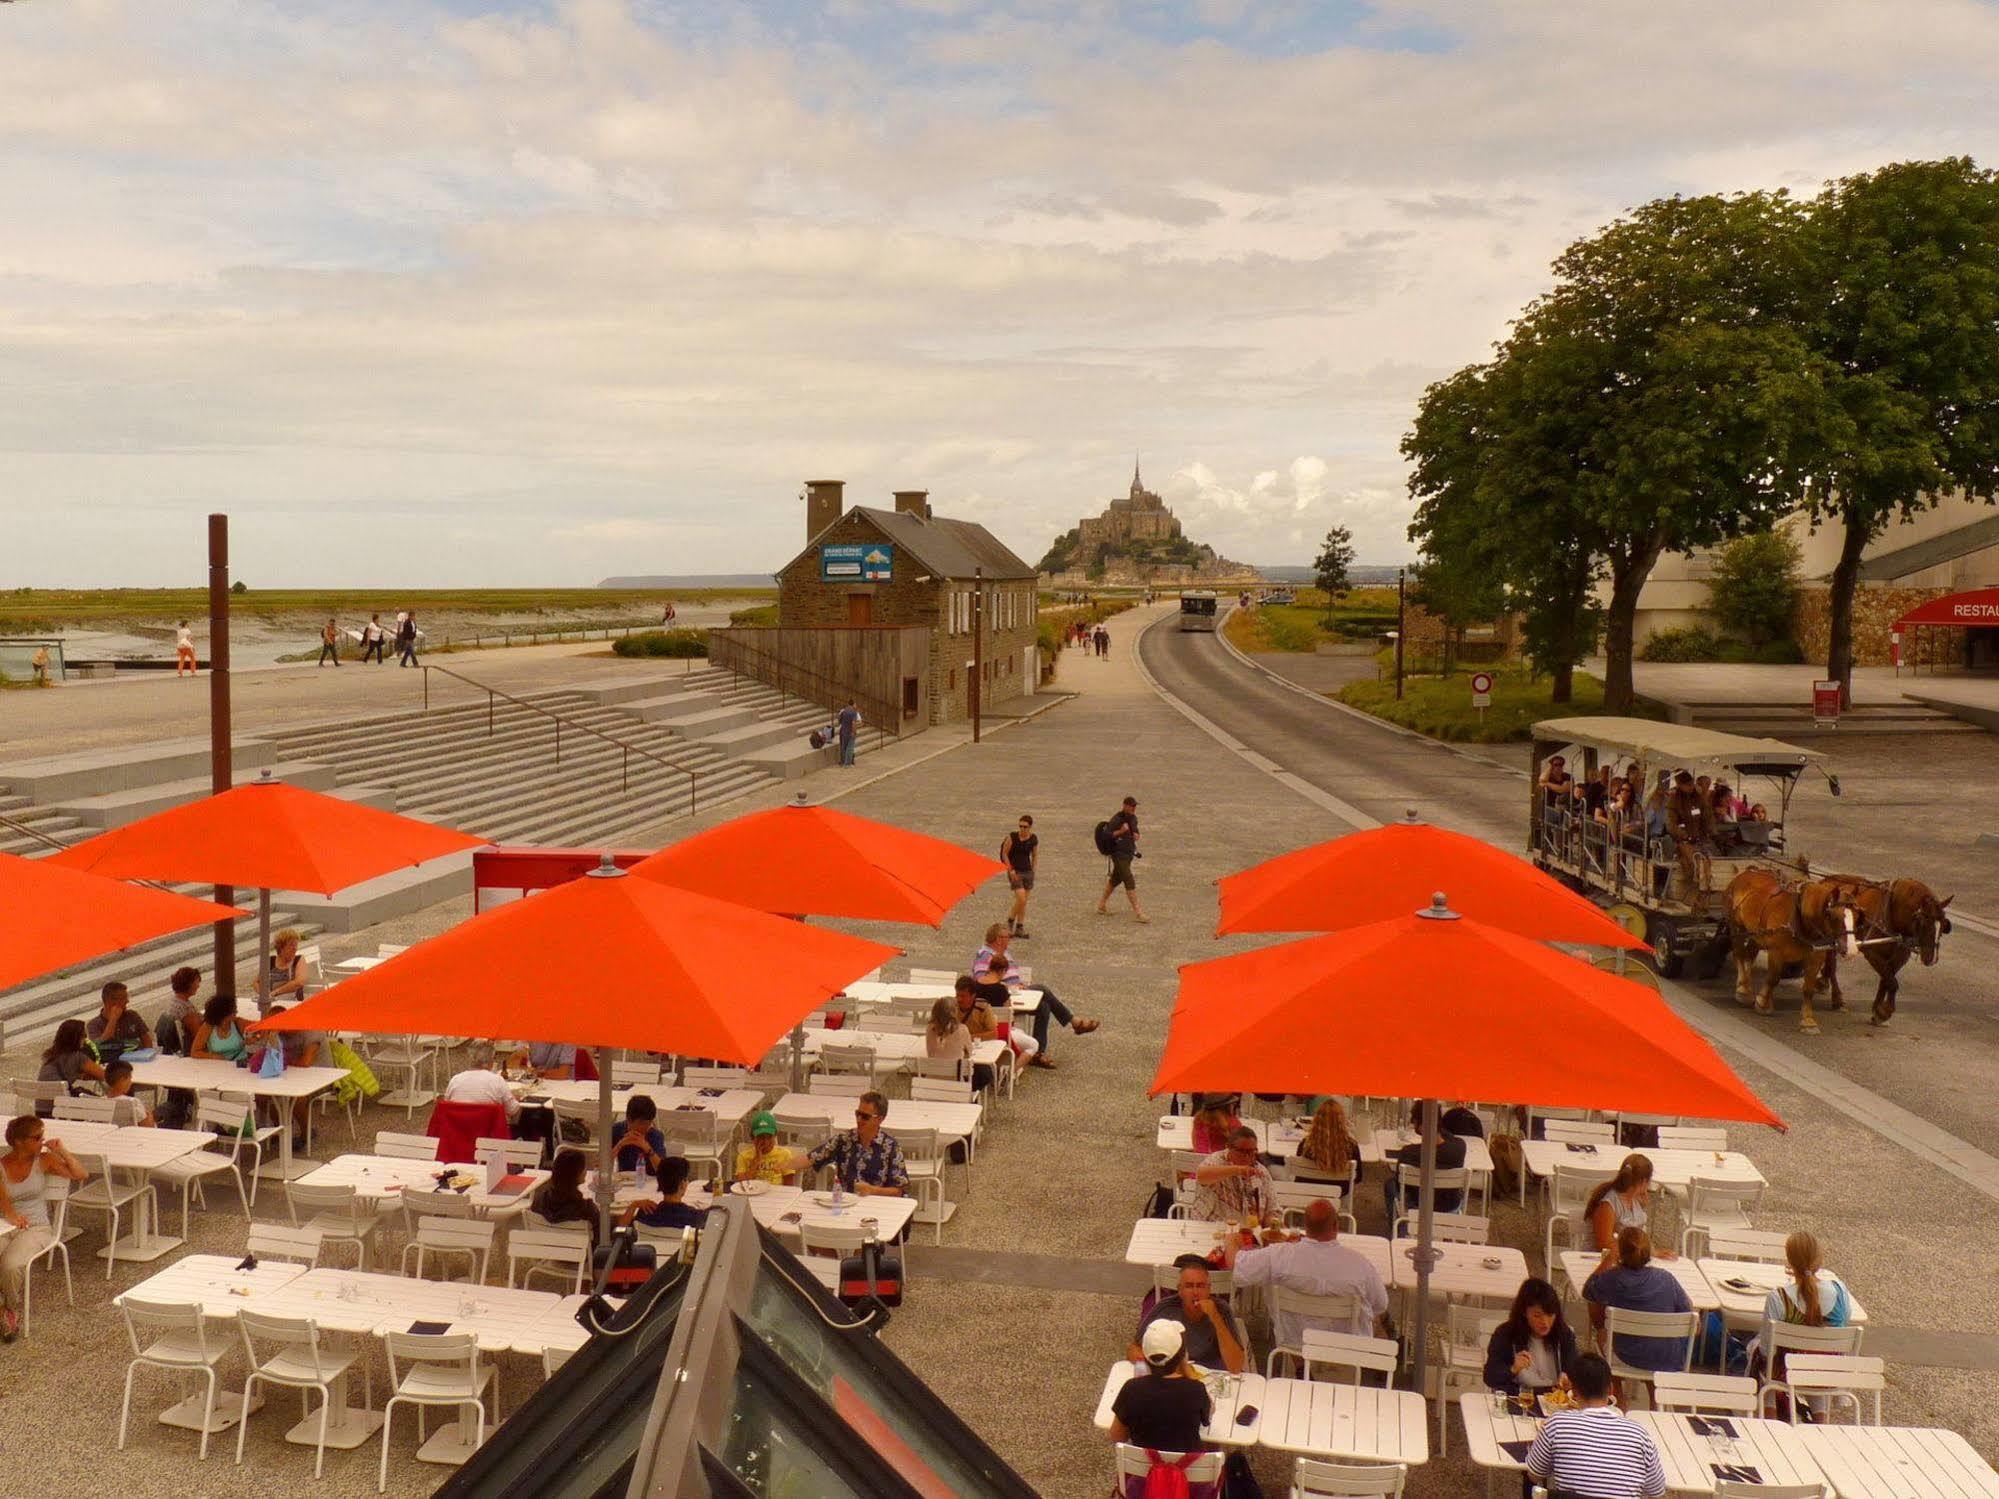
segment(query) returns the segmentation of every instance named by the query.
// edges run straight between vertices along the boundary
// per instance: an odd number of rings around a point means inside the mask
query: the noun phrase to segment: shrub
[[[1802,651],[1794,641],[1787,638],[1771,641],[1754,650],[1752,659],[1759,664],[1784,665],[1802,664],[1804,657]]]
[[[1686,627],[1657,632],[1649,639],[1639,657],[1646,662],[1677,663],[1710,662],[1722,660],[1722,644],[1712,632],[1696,627]]]
[[[632,658],[705,658],[708,654],[707,636],[704,631],[688,629],[672,630],[651,630],[617,639],[612,646],[617,656]]]
[[[776,627],[779,622],[778,604],[772,603],[732,612],[729,620],[731,627]]]
[[[1765,531],[1744,535],[1728,543],[1716,557],[1709,583],[1710,608],[1724,631],[1757,647],[1788,638],[1799,584],[1800,546],[1788,532]]]

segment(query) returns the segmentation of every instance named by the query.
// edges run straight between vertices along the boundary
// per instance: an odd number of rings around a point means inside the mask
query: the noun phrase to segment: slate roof
[[[856,505],[842,515],[863,515],[881,532],[884,538],[917,559],[933,576],[951,580],[971,580],[981,568],[985,580],[1036,579],[1039,574],[978,523],[934,516],[926,518],[903,512]],[[786,570],[820,543],[816,536],[803,551],[785,565]]]

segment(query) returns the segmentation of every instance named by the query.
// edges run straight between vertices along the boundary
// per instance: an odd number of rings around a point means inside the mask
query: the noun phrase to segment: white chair
[[[913,985],[954,985],[959,974],[951,970],[945,970],[925,968],[911,968],[907,982]]]
[[[1728,1149],[1726,1129],[1721,1127],[1702,1127],[1680,1126],[1676,1127],[1661,1127],[1659,1131],[1659,1148],[1666,1149],[1714,1152],[1724,1152]]]
[[[1827,1490],[1823,1484],[1817,1483],[1774,1485],[1733,1480],[1717,1481],[1714,1492],[1717,1499],[1827,1499]]]
[[[386,1081],[389,1074],[402,1074],[407,1085],[383,1092],[376,1101],[386,1106],[403,1106],[410,1117],[416,1108],[429,1105],[436,1097],[435,1092],[423,1088],[422,1081],[425,1070],[434,1068],[437,1052],[414,1037],[378,1038],[367,1055],[370,1068]]]
[[[583,1294],[591,1253],[591,1245],[587,1230],[580,1224],[554,1228],[516,1228],[508,1235],[507,1248],[508,1274],[507,1285],[528,1287],[534,1274],[553,1275],[569,1283],[568,1294]]]
[[[145,1209],[133,1206],[150,1195],[151,1188],[142,1181],[122,1179],[112,1173],[104,1155],[77,1151],[75,1161],[90,1176],[90,1180],[72,1188],[67,1201],[71,1212],[91,1212],[104,1214],[107,1220],[106,1244],[115,1243],[119,1237],[119,1225],[125,1208]],[[115,1256],[106,1255],[106,1281],[117,1262]]]
[[[418,1225],[427,1219],[468,1220],[477,1216],[468,1194],[442,1189],[408,1187],[399,1195],[405,1234],[414,1234]]]
[[[1161,1296],[1177,1294],[1180,1270],[1174,1265],[1169,1263],[1151,1266],[1154,1291]],[[1217,1299],[1226,1302],[1233,1298],[1235,1287],[1232,1271],[1216,1267],[1210,1270],[1210,1291]]]
[[[116,1123],[117,1100],[93,1095],[64,1096],[54,1100],[53,1117],[57,1120],[70,1120],[111,1125]]]
[[[1354,1385],[1362,1384],[1367,1373],[1382,1373],[1384,1386],[1392,1385],[1399,1360],[1399,1348],[1395,1340],[1306,1327],[1303,1334],[1301,1356],[1304,1379],[1313,1379],[1316,1368],[1350,1371]]]
[[[853,1028],[858,1034],[877,1034],[912,1035],[921,1034],[924,1028],[923,1022],[906,1014],[901,1014],[884,1011],[876,1011],[860,1015]]]
[[[531,1171],[539,1168],[542,1152],[541,1142],[534,1140],[516,1140],[482,1136],[475,1141],[475,1162],[482,1167],[495,1158],[504,1161],[510,1171],[517,1172]]]
[[[975,1101],[971,1080],[936,1076],[911,1076],[909,1098],[913,1100],[946,1102],[963,1104]]]
[[[1553,1143],[1606,1146],[1616,1146],[1614,1129],[1608,1122],[1577,1119],[1565,1119],[1547,1118],[1543,1127],[1543,1138]]]
[[[704,1088],[725,1090],[738,1089],[747,1085],[748,1069],[740,1066],[706,1065],[688,1065],[682,1071],[682,1086],[698,1089]]]
[[[829,1289],[838,1289],[841,1258],[860,1252],[865,1239],[865,1231],[858,1222],[837,1224],[806,1220],[799,1225],[800,1259]]]
[[[438,1161],[439,1140],[432,1136],[402,1132],[380,1131],[375,1135],[374,1154],[385,1158]]]
[[[1872,1414],[1870,1425],[1882,1425],[1881,1399],[1885,1384],[1885,1361],[1878,1357],[1844,1353],[1812,1353],[1793,1351],[1786,1354],[1785,1379],[1772,1387],[1784,1389],[1790,1396],[1790,1420],[1795,1424],[1798,1419],[1797,1409],[1801,1400],[1826,1401],[1829,1407],[1841,1398],[1851,1403],[1855,1424],[1864,1423],[1860,1396],[1864,1393],[1871,1396]],[[1755,1409],[1760,1415],[1762,1394],[1759,1390]]]
[[[573,1146],[595,1154],[600,1146],[597,1133],[599,1108],[597,1103],[584,1103],[557,1099],[553,1101],[552,1111],[556,1127],[557,1149]],[[566,1132],[564,1126],[572,1124],[581,1126],[583,1134],[581,1139],[570,1138],[574,1130]]]
[[[126,1373],[117,1448],[125,1450],[134,1381],[141,1367],[162,1369],[182,1378],[191,1374],[201,1375],[205,1386],[199,1457],[205,1461],[218,1388],[217,1366],[230,1349],[225,1336],[210,1330],[199,1305],[148,1302],[127,1296],[119,1300],[133,1354]]]
[[[1400,1499],[1407,1479],[1407,1467],[1402,1464],[1356,1464],[1301,1457],[1296,1460],[1290,1492],[1292,1499],[1316,1499],[1320,1496],[1341,1499]]]
[[[259,1260],[267,1259],[304,1265],[316,1269],[324,1235],[319,1229],[310,1227],[299,1228],[270,1223],[252,1222],[247,1236],[246,1254]]]
[[[1441,1456],[1448,1451],[1448,1417],[1458,1393],[1485,1390],[1484,1365],[1487,1348],[1494,1330],[1508,1318],[1505,1310],[1454,1303],[1447,1305],[1436,1385],[1437,1401],[1438,1451]]]
[[[955,1205],[947,1206],[943,1176],[945,1163],[938,1132],[934,1127],[894,1130],[909,1179],[909,1190],[919,1201],[916,1218],[933,1224],[936,1242],[941,1244],[941,1228]]]
[[[422,1409],[438,1407],[457,1408],[462,1419],[468,1411],[473,1421],[473,1450],[484,1441],[486,1416],[484,1399],[494,1383],[494,1367],[482,1363],[475,1334],[428,1335],[389,1331],[383,1337],[393,1393],[385,1405],[377,1492],[385,1492],[394,1411],[399,1404],[418,1407],[419,1437],[422,1433]],[[398,1370],[398,1360],[409,1365],[406,1372]]]
[[[658,1087],[662,1085],[662,1070],[658,1062],[640,1061],[613,1061],[608,1064],[614,1088]]]
[[[1324,1199],[1330,1202],[1336,1210],[1343,1232],[1358,1232],[1357,1222],[1343,1203],[1343,1188],[1337,1184],[1275,1180],[1271,1184],[1272,1201],[1285,1225],[1302,1225],[1308,1205],[1315,1200]]]
[[[1434,1170],[1432,1174],[1433,1189],[1436,1199],[1441,1199],[1449,1193],[1457,1193],[1460,1204],[1465,1203],[1472,1185],[1470,1172],[1462,1168]],[[1402,1164],[1395,1167],[1396,1178],[1405,1213],[1412,1215],[1418,1210],[1421,1171],[1419,1166]]]
[[[873,1045],[826,1043],[820,1051],[820,1072],[838,1076],[857,1075],[871,1088],[877,1086],[881,1077],[898,1069],[899,1063],[894,1057],[882,1057]]]
[[[1751,1228],[1751,1216],[1759,1206],[1765,1189],[1761,1181],[1749,1183],[1720,1181],[1694,1176],[1689,1180],[1680,1241],[1680,1254],[1698,1258],[1694,1246],[1696,1238],[1703,1243],[1714,1229],[1739,1230]]]
[[[665,1141],[666,1154],[686,1156],[691,1168],[697,1163],[706,1163],[718,1174],[722,1172],[728,1143],[717,1115],[709,1110],[670,1110],[659,1114],[657,1122]]]
[[[251,1106],[247,1101],[198,1094],[196,1106],[196,1127],[218,1135],[217,1148],[225,1149],[240,1171],[242,1154],[247,1151],[252,1158],[247,1178],[249,1203],[254,1206],[265,1145],[278,1138],[280,1126],[255,1124]]]
[[[1675,1411],[1700,1414],[1729,1414],[1754,1415],[1758,1413],[1759,1393],[1756,1380],[1746,1377],[1684,1372],[1660,1372],[1653,1376],[1653,1408],[1660,1411]]]
[[[1786,1323],[1766,1323],[1765,1330],[1770,1358],[1769,1368],[1782,1361],[1788,1374],[1791,1360],[1796,1356],[1857,1356],[1863,1329],[1856,1327],[1810,1326]],[[1761,1400],[1774,1392],[1789,1393],[1789,1381],[1770,1378],[1766,1373],[1759,1390],[1759,1412],[1762,1408]],[[1790,1400],[1792,1423],[1798,1421],[1796,1397]]]
[[[410,945],[406,944],[378,943],[377,956],[385,959],[399,954],[408,950]]]
[[[148,1176],[153,1188],[179,1189],[183,1211],[182,1239],[190,1238],[190,1198],[200,1192],[206,1205],[202,1184],[206,1178],[228,1173],[237,1189],[246,1221],[251,1217],[250,1197],[241,1173],[233,1156],[212,1149],[202,1148],[171,1159],[149,1169]]]
[[[1713,1228],[1705,1231],[1707,1240],[1705,1257],[1776,1264],[1785,1264],[1787,1234],[1779,1231]]]
[[[1577,1242],[1583,1215],[1590,1193],[1606,1178],[1598,1171],[1557,1162],[1548,1179],[1547,1219],[1544,1231],[1544,1267],[1551,1278],[1557,1265],[1555,1240],[1558,1227],[1569,1248],[1591,1248],[1595,1246]]]
[[[836,1075],[823,1073],[815,1073],[808,1081],[807,1093],[820,1096],[840,1096],[858,1098],[862,1093],[875,1090],[872,1077],[868,1075]]]
[[[1134,1491],[1136,1487],[1126,1480],[1137,1480],[1137,1486],[1142,1486],[1153,1465],[1151,1452],[1128,1443],[1117,1443],[1115,1454],[1117,1477],[1114,1493],[1121,1496]],[[1201,1453],[1185,1466],[1182,1472],[1189,1485],[1210,1485],[1217,1492],[1222,1478],[1225,1455],[1218,1451]],[[1171,1462],[1179,1461],[1185,1454],[1161,1452],[1159,1456]]]
[[[1433,1241],[1481,1245],[1490,1242],[1491,1219],[1481,1216],[1440,1212],[1433,1214],[1432,1225]],[[1416,1238],[1420,1217],[1410,1211],[1397,1219],[1393,1237],[1397,1239]]]
[[[359,1268],[365,1270],[369,1265],[371,1245],[387,1216],[372,1210],[352,1186],[307,1185],[294,1181],[285,1184],[288,1211],[293,1227],[310,1227],[320,1230],[323,1243],[349,1243],[356,1248]]]
[[[318,1325],[310,1319],[275,1316],[242,1308],[236,1318],[249,1367],[243,1391],[244,1415],[239,1423],[236,1462],[241,1466],[254,1390],[258,1383],[298,1389],[303,1394],[317,1390],[321,1403],[315,1455],[315,1479],[322,1477],[329,1423],[334,1409],[336,1385],[344,1396],[344,1378],[357,1362],[363,1367],[365,1404],[372,1406],[371,1374],[359,1346],[323,1346]]]
[[[1616,1345],[1619,1335],[1638,1338],[1683,1340],[1678,1369],[1685,1373],[1690,1367],[1693,1344],[1700,1324],[1700,1314],[1695,1312],[1648,1312],[1612,1307],[1605,1310],[1605,1329],[1608,1336],[1607,1355],[1614,1375],[1621,1379],[1650,1384],[1655,1371],[1634,1367],[1624,1362],[1617,1354]]]
[[[815,1149],[831,1135],[831,1124],[824,1115],[814,1112],[789,1112],[781,1106],[774,1113],[773,1117],[778,1126],[780,1142],[799,1156]]]
[[[411,1240],[404,1248],[402,1267],[404,1274],[423,1280],[431,1258],[448,1261],[462,1255],[466,1261],[466,1279],[475,1285],[484,1284],[498,1226],[492,1220],[425,1217],[417,1221]],[[415,1255],[415,1268],[411,1270],[411,1254]]]
[[[1343,1293],[1316,1296],[1273,1283],[1270,1289],[1270,1317],[1274,1327],[1288,1316],[1298,1316],[1305,1336],[1317,1331],[1337,1331],[1346,1336],[1355,1336],[1348,1331],[1357,1321],[1360,1306],[1355,1296]],[[1297,1346],[1274,1346],[1266,1359],[1266,1372],[1273,1375],[1281,1358],[1303,1364],[1305,1359],[1304,1336]]]
[[[67,1231],[68,1181],[63,1178],[44,1175],[46,1202],[51,1228],[51,1242],[23,1265],[22,1302],[20,1313],[21,1332],[24,1336],[32,1329],[33,1271],[37,1264],[61,1259],[68,1305],[75,1306],[72,1275],[66,1241]]]
[[[542,1354],[542,1364],[545,1380],[553,1377],[556,1372],[580,1350],[559,1349],[551,1345],[545,1345]]]

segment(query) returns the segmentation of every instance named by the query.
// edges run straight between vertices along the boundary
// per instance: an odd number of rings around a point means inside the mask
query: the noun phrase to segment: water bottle
[[[831,1208],[836,1213],[842,1211],[844,1207],[844,1184],[842,1178],[836,1176],[831,1197]]]

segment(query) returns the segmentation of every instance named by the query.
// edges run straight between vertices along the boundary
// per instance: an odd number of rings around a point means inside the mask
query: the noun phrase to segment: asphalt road
[[[1413,807],[1428,820],[1518,849],[1527,813],[1527,781],[1502,756],[1461,751],[1394,729],[1281,682],[1236,659],[1214,635],[1179,632],[1170,616],[1140,639],[1141,660],[1160,688],[1283,770],[1385,822]],[[1937,967],[1904,969],[1897,1018],[1885,1029],[1866,1023],[1874,988],[1872,972],[1855,963],[1846,966],[1847,1010],[1819,1013],[1825,1034],[1806,1038],[1795,1030],[1796,984],[1780,988],[1779,1001],[1793,1011],[1754,1021],[1769,1037],[1987,1152],[1999,1155],[1999,1114],[1990,1107],[1993,1070],[1999,1059],[1999,1007],[1991,990],[1999,947],[1986,920],[1957,923]],[[1973,757],[1968,773],[1980,776],[1999,747],[1982,734],[1901,753],[1877,744],[1857,759],[1881,765],[1878,776],[1848,776],[1848,793],[1842,804],[1815,788],[1793,806],[1794,825],[1803,818],[1815,864],[1875,872],[1924,874],[1937,829],[1903,815],[1888,834],[1864,807],[1869,790],[1895,792],[1924,775],[1923,758],[1947,753]],[[1703,1001],[1730,1015],[1751,1017],[1734,1004],[1731,981],[1689,986]],[[1988,919],[1999,910],[1999,881],[1987,889],[1957,887],[1960,903]],[[1936,861],[1961,874],[1962,858],[1938,851]],[[1839,837],[1842,812],[1856,824],[1854,838]],[[1898,753],[1905,754],[1891,782],[1889,761]]]

